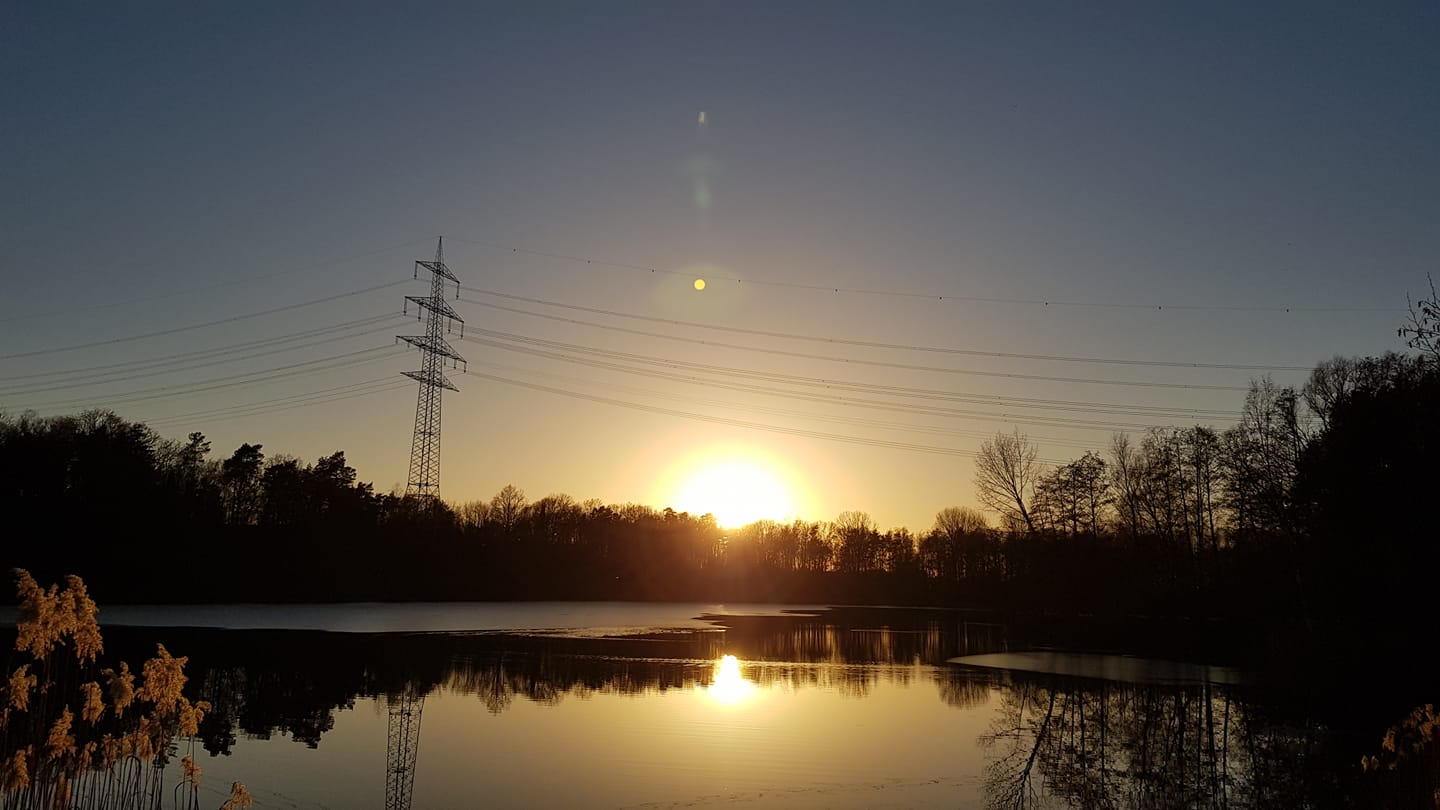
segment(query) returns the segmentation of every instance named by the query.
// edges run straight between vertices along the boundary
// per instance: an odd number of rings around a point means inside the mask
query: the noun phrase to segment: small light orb
[[[693,284],[695,290],[700,291],[704,290],[706,286],[705,280],[701,278],[697,278]]]

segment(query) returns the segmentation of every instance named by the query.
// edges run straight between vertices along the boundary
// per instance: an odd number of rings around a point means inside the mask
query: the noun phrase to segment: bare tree
[[[1210,427],[1197,425],[1181,433],[1183,456],[1187,476],[1189,507],[1193,516],[1194,546],[1197,550],[1207,544],[1212,551],[1219,553],[1219,537],[1216,525],[1216,492],[1220,487],[1220,474],[1222,447],[1220,435]]]
[[[508,484],[491,499],[489,513],[489,520],[499,524],[507,534],[514,530],[521,517],[526,505],[525,492],[512,484]]]
[[[1251,381],[1240,421],[1225,432],[1222,461],[1227,501],[1234,518],[1237,535],[1241,540],[1256,532],[1274,535],[1282,531],[1288,524],[1293,486],[1307,437],[1299,421],[1298,396],[1293,389],[1276,385],[1269,377]]]
[[[1437,294],[1433,279],[1427,274],[1430,290],[1430,297],[1416,302],[1409,301],[1408,323],[1398,329],[1399,336],[1408,338],[1407,343],[1410,347],[1430,357],[1432,361],[1440,362],[1440,295]]]
[[[984,532],[988,527],[988,521],[982,512],[968,507],[947,507],[937,513],[932,531],[939,534],[954,536]]]
[[[831,526],[840,569],[849,572],[858,572],[875,570],[880,567],[876,555],[879,537],[878,530],[872,519],[867,513],[859,511],[845,511],[840,514]]]
[[[937,513],[933,528],[923,539],[921,547],[922,561],[933,576],[953,581],[976,577],[991,561],[987,559],[990,548],[989,526],[985,515],[978,510],[967,507],[948,507]]]
[[[556,493],[547,496],[526,507],[524,516],[530,524],[530,532],[533,539],[556,545],[566,545],[573,542],[583,515],[582,509],[570,494]]]
[[[1040,478],[1036,485],[1031,511],[1045,530],[1062,532],[1073,536],[1083,533],[1097,534],[1100,528],[1102,508],[1109,506],[1111,485],[1105,461],[1093,452],[1088,451],[1081,458],[1061,466]]]
[[[1334,408],[1356,388],[1359,378],[1358,364],[1353,359],[1337,356],[1330,360],[1319,362],[1300,392],[1307,408],[1320,419],[1322,425],[1328,428]]]
[[[1132,445],[1128,434],[1121,432],[1113,435],[1111,444],[1112,470],[1112,485],[1117,493],[1117,509],[1132,538],[1140,536],[1143,529],[1140,503],[1142,496],[1142,459],[1139,452]]]
[[[470,500],[462,503],[455,507],[456,516],[459,523],[462,527],[474,529],[481,527],[488,521],[490,512],[490,503],[483,500]]]
[[[1033,532],[1035,528],[1028,504],[1040,475],[1040,471],[1036,461],[1037,449],[1017,430],[1010,434],[997,433],[996,437],[983,443],[975,462],[975,484],[978,501],[1017,524],[1023,523],[1027,531]]]

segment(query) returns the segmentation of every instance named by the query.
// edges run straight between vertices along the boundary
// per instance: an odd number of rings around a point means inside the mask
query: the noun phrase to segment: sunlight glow
[[[707,694],[716,701],[729,706],[739,704],[754,693],[757,687],[754,683],[744,678],[741,672],[739,660],[734,655],[726,654],[716,662],[712,685],[707,687]]]
[[[784,519],[795,515],[796,509],[791,487],[787,486],[778,474],[760,462],[742,458],[699,462],[686,474],[682,475],[670,501],[676,509],[694,514],[712,513],[722,528],[737,528],[761,519]]]
[[[703,291],[706,287],[706,281],[702,278],[696,278],[693,284],[695,290],[699,291]]]

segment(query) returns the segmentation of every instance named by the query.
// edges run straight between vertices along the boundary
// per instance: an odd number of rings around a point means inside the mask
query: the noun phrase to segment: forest
[[[983,445],[975,464],[974,497],[987,508],[945,507],[925,530],[880,529],[863,511],[846,511],[831,521],[761,522],[724,532],[711,516],[551,494],[535,500],[509,485],[488,500],[448,503],[374,492],[339,450],[311,463],[248,443],[218,455],[200,432],[177,441],[105,410],[58,417],[0,416],[0,505],[6,524],[1,564],[33,570],[42,581],[77,572],[108,602],[592,599],[735,600],[960,606],[1057,617],[1088,615],[1262,624],[1266,634],[1358,632],[1402,644],[1431,616],[1438,550],[1430,506],[1440,487],[1440,353],[1432,317],[1423,307],[1406,330],[1415,353],[1322,361],[1299,389],[1253,380],[1238,422],[1223,429],[1200,424],[1113,435],[1109,445],[1048,470],[1036,463],[1037,447],[1020,433],[999,433]]]

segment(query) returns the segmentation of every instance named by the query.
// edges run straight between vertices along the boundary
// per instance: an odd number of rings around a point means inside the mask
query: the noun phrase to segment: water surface
[[[411,795],[391,795],[396,804],[417,808],[628,807],[1230,807],[1313,806],[1324,785],[1297,776],[1323,762],[1326,732],[1232,670],[1199,664],[1037,649],[997,624],[975,621],[969,614],[938,610],[797,608],[768,605],[513,603],[506,604],[157,607],[110,607],[102,615],[109,652],[137,661],[158,641],[186,656],[195,693],[215,706],[193,745],[214,805],[232,779],[246,782],[261,808],[386,808],[387,777],[410,766],[403,745],[392,745],[390,732],[408,718],[418,736]]]

